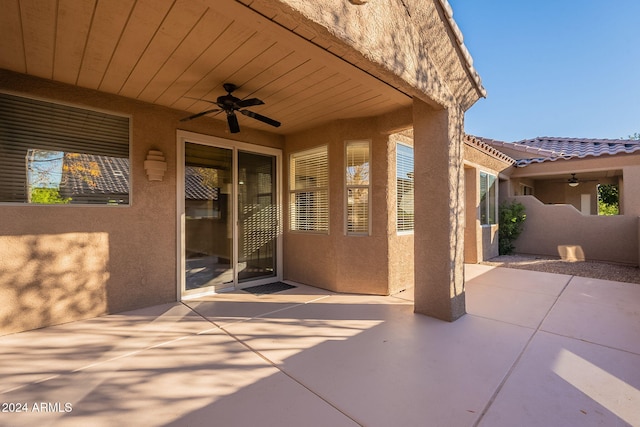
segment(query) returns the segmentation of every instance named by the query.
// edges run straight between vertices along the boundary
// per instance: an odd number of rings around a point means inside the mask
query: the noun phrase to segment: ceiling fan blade
[[[216,104],[216,101],[214,101],[202,98],[198,98],[186,96],[181,97],[183,98],[198,101],[207,102],[211,103]]]
[[[240,112],[244,115],[255,119],[258,120],[275,127],[280,127],[281,123],[277,121],[259,114],[253,112],[248,110],[240,110]]]
[[[182,119],[179,121],[185,122],[183,121],[188,121],[211,113],[221,111],[219,108],[215,108],[217,109],[212,109],[201,112]]]
[[[237,117],[232,111],[227,113],[227,117],[229,128],[231,133],[238,133],[240,130]]]
[[[251,99],[246,99],[238,101],[236,104],[239,108],[243,108],[251,106],[262,105],[265,103],[261,100],[257,98],[249,98]]]

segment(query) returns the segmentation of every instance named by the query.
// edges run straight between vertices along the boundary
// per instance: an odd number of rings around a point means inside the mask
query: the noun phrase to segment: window
[[[533,195],[533,188],[530,186],[524,184],[520,184],[520,195]]]
[[[326,146],[320,148],[292,154],[290,158],[290,229],[295,231],[328,232],[329,226],[328,172],[328,151]]]
[[[488,225],[497,223],[496,213],[497,209],[497,201],[496,176],[484,172],[480,172],[480,221],[482,225]]]
[[[58,104],[0,93],[0,202],[31,204],[82,204],[129,205],[129,118]]]
[[[414,151],[412,146],[397,143],[396,170],[397,209],[397,232],[413,231],[414,227]]]
[[[369,234],[370,212],[370,147],[368,141],[351,141],[346,143],[346,193],[347,201],[346,230],[347,234],[358,235],[365,235]]]

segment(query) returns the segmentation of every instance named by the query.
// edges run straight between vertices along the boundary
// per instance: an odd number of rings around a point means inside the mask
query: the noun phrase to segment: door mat
[[[252,294],[257,295],[271,294],[294,288],[297,286],[290,285],[282,282],[275,282],[273,283],[267,284],[250,287],[242,289],[242,290]]]

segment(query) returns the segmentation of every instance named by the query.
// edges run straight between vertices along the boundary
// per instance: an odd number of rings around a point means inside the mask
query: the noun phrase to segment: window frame
[[[498,176],[490,172],[483,170],[479,170],[479,195],[480,199],[478,209],[478,219],[480,222],[481,226],[486,227],[498,224]],[[486,193],[488,197],[486,202],[483,201],[482,187],[483,183],[483,174],[486,178]],[[493,203],[491,203],[492,195],[492,189],[493,191]],[[483,218],[483,214],[486,218],[486,222]]]
[[[91,208],[95,207],[120,208],[127,208],[133,206],[133,167],[132,163],[133,153],[133,116],[129,114],[78,104],[63,101],[56,99],[35,96],[28,94],[7,90],[0,90],[0,94],[24,99],[29,102],[52,104],[52,108],[59,107],[85,111],[91,113],[95,113],[127,120],[127,157],[112,157],[118,159],[126,159],[128,166],[128,181],[126,197],[128,201],[124,203],[113,203],[109,200],[98,203],[88,203],[84,202],[74,203],[31,203],[26,200],[22,201],[0,201],[0,206],[21,206],[33,208],[52,207],[66,207]],[[87,156],[93,156],[110,157],[110,156],[85,152],[67,151],[64,146],[54,142],[52,149],[45,149],[37,148],[32,150],[55,152],[61,152],[65,154],[71,154]],[[25,177],[25,183],[28,183],[28,177]],[[0,144],[4,143],[0,140]]]
[[[519,184],[520,190],[520,195],[534,195],[534,189],[532,186],[521,183]]]
[[[345,147],[344,151],[345,155],[344,174],[344,187],[345,191],[344,196],[345,209],[344,216],[344,225],[345,235],[352,236],[367,236],[371,235],[372,216],[371,179],[371,163],[372,159],[371,152],[371,140],[365,139],[360,140],[349,140],[345,141]],[[364,189],[367,193],[367,222],[365,231],[350,231],[349,214],[349,192],[353,189]],[[349,184],[349,146],[363,146],[366,144],[367,151],[367,184]]]
[[[413,218],[411,221],[410,228],[405,228],[400,225],[405,223],[400,221],[400,206],[401,198],[398,190],[400,186],[398,172],[400,151],[398,148],[401,146],[411,149],[411,160],[412,164],[411,171],[412,176],[407,181],[412,188],[409,189],[415,193],[415,153],[414,146],[410,145],[410,144],[398,141],[396,144],[395,180],[396,200],[396,219],[395,223],[396,227],[396,233],[399,235],[413,234],[415,229],[415,204],[413,207]],[[407,183],[403,184],[407,186]]]
[[[290,152],[288,169],[289,175],[288,179],[289,185],[289,197],[288,201],[289,205],[289,232],[311,234],[323,234],[328,235],[330,231],[330,198],[329,189],[330,185],[329,166],[329,148],[327,144],[293,153]],[[296,177],[296,173],[294,168],[296,164],[294,159],[306,156],[312,156],[323,152],[325,156],[325,163],[326,185],[317,187],[308,187],[297,189],[295,181]],[[316,217],[315,222],[321,225],[319,227],[308,229],[297,228],[298,215],[296,215],[297,207],[297,195],[304,194],[322,193],[326,192],[326,206],[322,207],[322,213],[327,217],[321,217],[319,222]]]

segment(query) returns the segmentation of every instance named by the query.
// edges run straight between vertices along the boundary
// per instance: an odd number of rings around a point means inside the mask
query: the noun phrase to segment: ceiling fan
[[[578,186],[581,183],[592,182],[596,182],[599,180],[595,179],[579,179],[576,177],[576,173],[571,173],[571,178],[570,178],[565,181],[569,186],[574,187]]]
[[[578,178],[576,173],[570,173],[571,177],[567,179],[553,179],[548,182],[552,182],[560,184],[567,184],[572,187],[576,187],[581,184],[583,183],[592,182],[599,182],[599,179],[592,179]]]
[[[578,178],[577,178],[575,173],[570,174],[572,175],[571,178],[568,179],[568,182],[569,186],[574,187],[578,186],[579,184]]]
[[[260,105],[264,105],[263,101],[257,98],[239,99],[231,94],[237,89],[236,85],[226,82],[223,86],[227,94],[218,97],[216,101],[203,100],[216,105],[216,108],[206,110],[182,119],[180,121],[188,121],[215,112],[225,112],[226,114],[229,127],[231,133],[238,133],[240,130],[238,120],[235,111],[239,111],[242,114],[275,127],[279,127],[281,123],[277,121],[246,109],[246,107]]]

